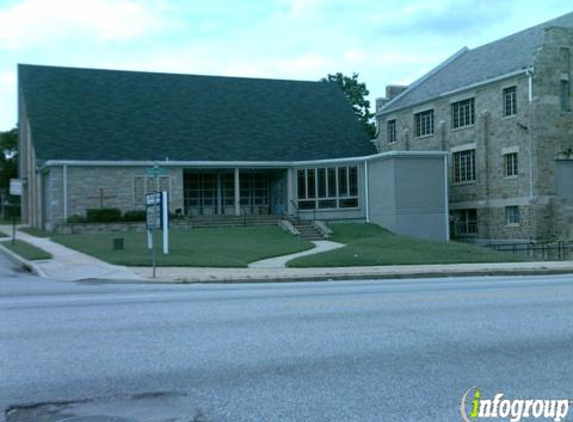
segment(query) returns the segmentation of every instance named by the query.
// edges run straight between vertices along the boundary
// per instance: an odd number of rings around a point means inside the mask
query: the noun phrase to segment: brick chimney
[[[388,102],[395,98],[403,92],[408,88],[408,86],[400,85],[386,85],[386,96],[382,98],[376,98],[376,112],[380,111]]]

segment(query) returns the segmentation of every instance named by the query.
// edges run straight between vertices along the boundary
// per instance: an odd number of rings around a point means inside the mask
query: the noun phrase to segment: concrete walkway
[[[46,238],[35,237],[21,231],[17,231],[16,238],[38,247],[52,255],[53,259],[49,260],[35,261],[27,261],[15,256],[4,248],[13,258],[21,260],[23,264],[30,268],[33,272],[42,277],[65,280],[76,280],[92,278],[128,280],[140,280],[142,277],[126,267],[122,266],[112,265],[93,257],[68,248]],[[9,226],[0,226],[0,231],[11,236],[13,229]]]
[[[289,261],[299,257],[311,255],[336,249],[345,246],[344,244],[330,241],[311,241],[315,246],[314,248],[301,252],[268,259],[257,261],[248,265],[248,268],[286,268],[286,263]]]
[[[0,245],[0,249],[24,266],[40,276],[53,279],[70,280],[84,280],[88,279],[172,282],[255,282],[363,279],[472,276],[497,275],[533,275],[573,273],[573,261],[466,264],[350,267],[314,268],[284,268],[272,266],[293,258],[291,256],[281,257],[272,264],[267,263],[258,267],[243,268],[158,267],[156,279],[152,279],[152,269],[148,267],[127,267],[112,265],[87,255],[70,249],[44,238],[40,238],[18,231],[17,237],[52,254],[54,259],[42,261],[28,261],[16,256]],[[0,226],[0,231],[11,235],[11,226]],[[317,251],[318,247],[310,251]]]

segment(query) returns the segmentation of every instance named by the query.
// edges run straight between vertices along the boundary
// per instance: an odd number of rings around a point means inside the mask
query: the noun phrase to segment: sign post
[[[22,183],[21,179],[10,179],[9,194],[15,196],[22,196]],[[16,222],[17,218],[16,216],[15,205],[12,205],[13,208],[12,211],[13,216],[12,221],[12,245],[15,246],[16,234]]]
[[[146,218],[148,234],[148,245],[152,251],[153,279],[156,275],[156,265],[155,236],[155,230],[161,227],[161,212],[160,214],[161,206],[161,194],[158,192],[153,192],[146,195]]]
[[[168,255],[168,220],[169,216],[168,203],[168,192],[159,192],[158,176],[166,173],[165,168],[159,168],[156,162],[153,168],[146,168],[146,173],[154,177],[155,191],[147,194],[146,199],[148,242],[148,247],[152,252],[153,278],[156,278],[156,262],[155,233],[155,229],[162,229],[163,235],[163,253]]]

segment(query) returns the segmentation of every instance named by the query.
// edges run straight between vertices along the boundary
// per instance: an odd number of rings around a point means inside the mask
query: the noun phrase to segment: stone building
[[[303,219],[371,221],[398,232],[426,238],[448,240],[448,219],[446,189],[446,154],[439,152],[394,152],[378,154],[339,87],[332,83],[221,77],[19,65],[20,176],[23,180],[22,221],[36,227],[51,229],[77,215],[83,216],[89,208],[118,208],[123,211],[145,210],[145,193],[161,190],[169,193],[171,212],[187,218],[267,214]],[[147,171],[156,164],[165,171],[156,178]],[[408,177],[413,174],[428,175],[433,177]]]
[[[379,152],[412,150],[419,151],[447,151],[451,153],[449,160],[449,184],[450,224],[452,237],[478,241],[573,239],[573,122],[571,86],[573,39],[573,12],[550,21],[474,49],[464,48],[424,76],[409,86],[388,86],[385,98],[378,99],[376,116],[378,132],[374,142]]]

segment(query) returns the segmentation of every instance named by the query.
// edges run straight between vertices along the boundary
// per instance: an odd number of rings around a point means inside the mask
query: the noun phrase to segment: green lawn
[[[484,248],[457,242],[444,242],[415,239],[394,234],[373,224],[338,224],[330,227],[335,231],[330,240],[346,244],[348,246],[332,251],[300,258],[288,262],[288,267],[324,267],[347,266],[400,265],[467,263],[524,261],[518,257],[510,254],[497,252]]]
[[[297,238],[286,233],[278,227],[242,227],[240,228],[216,228],[170,231],[170,250],[168,255],[163,255],[162,248],[161,231],[156,232],[157,262],[158,266],[224,267],[246,267],[248,263],[262,259],[298,252],[314,247],[311,243]],[[151,252],[147,248],[147,233],[115,233],[80,235],[54,235],[52,240],[114,264],[130,266],[152,266]],[[112,250],[113,238],[124,238],[124,250]]]
[[[22,227],[24,228],[19,228],[19,231],[38,237],[45,238],[52,237],[53,233],[43,230],[31,227]]]
[[[14,246],[11,240],[7,241],[2,241],[0,244],[10,250],[16,254],[28,260],[38,260],[51,259],[52,255],[45,251],[30,244],[20,240],[16,239]]]

